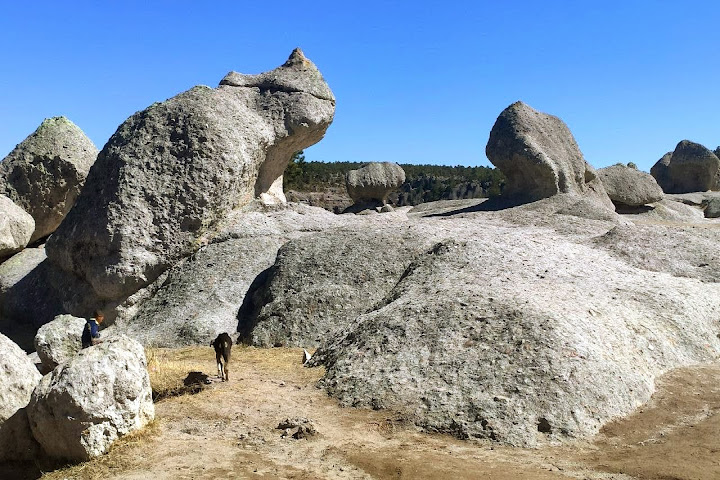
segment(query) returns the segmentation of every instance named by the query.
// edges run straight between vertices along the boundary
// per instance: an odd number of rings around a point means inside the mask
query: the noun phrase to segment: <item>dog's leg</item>
[[[228,370],[229,362],[229,355],[225,356],[224,355],[223,361],[224,359],[224,375],[225,381],[229,381],[229,374]]]

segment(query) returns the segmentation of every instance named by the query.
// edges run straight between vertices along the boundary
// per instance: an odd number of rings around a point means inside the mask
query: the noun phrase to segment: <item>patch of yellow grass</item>
[[[148,368],[154,401],[191,392],[198,392],[197,387],[187,386],[183,383],[189,373],[198,371],[210,375],[216,367],[214,350],[209,347],[201,347],[195,346],[175,349],[163,348],[146,348],[146,355],[148,363]]]
[[[41,480],[67,480],[71,479],[98,480],[106,478],[119,472],[124,471],[139,463],[142,458],[137,456],[137,452],[141,451],[154,441],[160,430],[159,421],[153,420],[142,429],[124,436],[114,442],[109,452],[90,461],[74,465],[65,466],[48,473],[43,473]]]

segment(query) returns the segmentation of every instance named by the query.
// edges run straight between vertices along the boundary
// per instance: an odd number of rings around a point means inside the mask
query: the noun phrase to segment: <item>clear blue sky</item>
[[[0,20],[0,159],[49,116],[65,115],[81,127],[100,148],[128,115],[198,84],[215,86],[229,70],[255,74],[281,65],[294,47],[300,46],[321,71],[337,97],[336,118],[322,142],[306,151],[307,160],[490,165],[483,152],[493,123],[504,107],[519,99],[544,112],[559,116],[568,124],[587,159],[595,168],[630,160],[646,171],[681,139],[690,139],[713,149],[720,144],[720,3],[712,1],[561,1],[325,2],[196,2],[147,0],[116,2],[1,2]]]

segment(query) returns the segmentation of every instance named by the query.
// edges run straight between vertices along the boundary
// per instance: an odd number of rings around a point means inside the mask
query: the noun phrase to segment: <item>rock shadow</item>
[[[257,324],[258,317],[260,310],[267,302],[264,297],[264,293],[269,282],[273,275],[274,269],[274,265],[259,273],[251,284],[246,293],[237,314],[238,325],[236,330],[239,335],[236,344],[249,344],[251,340],[251,335],[253,330]]]

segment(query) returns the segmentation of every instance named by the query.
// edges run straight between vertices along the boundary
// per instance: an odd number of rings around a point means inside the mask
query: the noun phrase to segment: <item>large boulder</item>
[[[0,424],[8,419],[19,409],[24,407],[28,404],[32,392],[42,377],[35,366],[24,351],[7,337],[0,333]]]
[[[348,194],[356,204],[365,204],[376,203],[383,205],[387,200],[388,195],[394,190],[400,187],[405,181],[405,172],[398,164],[389,162],[372,162],[358,169],[347,172],[346,177],[346,186]]]
[[[657,202],[663,199],[663,192],[653,176],[645,172],[640,171],[635,168],[622,165],[616,165],[596,170],[609,197],[616,205],[639,206]]]
[[[55,117],[44,120],[38,129],[17,146],[0,164],[0,193],[7,195],[30,214],[35,219],[35,229],[30,241],[32,242],[53,233],[72,207],[83,186],[89,170],[96,158],[98,150],[89,138],[75,125],[65,117]]]
[[[358,316],[370,309],[385,297],[411,263],[414,257],[427,244],[423,236],[407,235],[406,230],[389,228],[382,231],[339,229],[288,242],[279,251],[274,266],[268,271],[266,280],[251,295],[256,311],[250,311],[240,319],[239,330],[243,341],[254,345],[267,347],[279,345],[305,347],[317,347],[337,332],[355,322]]]
[[[697,143],[686,140],[680,141],[670,156],[666,153],[651,169],[651,173],[665,193],[671,193],[675,194],[693,192],[702,192],[710,190],[718,190],[720,186],[720,160],[712,151]]]
[[[85,349],[62,366],[44,377],[33,393],[28,408],[28,416],[33,435],[50,457],[73,461],[84,461],[107,452],[114,441],[125,434],[140,429],[154,418],[151,389],[143,347],[136,341],[124,336],[116,336],[98,345]]]
[[[7,257],[21,250],[30,242],[35,226],[35,222],[32,217],[8,197],[4,195],[0,194],[0,259]]]
[[[259,75],[228,74],[217,89],[198,86],[132,116],[121,125],[99,154],[76,205],[47,244],[48,257],[52,262],[90,284],[100,299],[111,300],[126,298],[151,282],[175,263],[198,249],[204,238],[228,212],[258,197],[267,203],[283,202],[282,175],[293,153],[320,141],[333,118],[335,99],[316,67],[297,48],[285,64],[275,70]]]
[[[73,358],[81,349],[82,345],[81,338],[86,322],[85,318],[80,318],[69,315],[60,315],[50,322],[40,327],[34,339],[34,345],[37,353],[45,369],[49,371]]]
[[[567,235],[548,229],[500,222],[488,213],[476,212],[453,218],[426,219],[404,232],[407,237],[421,236],[437,243],[417,256],[381,300],[334,333],[313,357],[327,369],[322,384],[345,405],[398,409],[430,431],[448,432],[463,438],[489,438],[517,445],[534,445],[540,442],[591,436],[608,420],[628,414],[651,397],[655,377],[673,367],[717,359],[720,354],[717,321],[720,298],[718,285],[635,267],[590,243],[588,233]],[[632,245],[638,253],[651,254],[640,239]],[[348,250],[359,246],[345,238],[341,247]],[[556,223],[566,223],[567,216],[551,215]],[[699,255],[686,258],[686,262],[702,261]],[[325,249],[341,248],[339,242]],[[384,248],[398,247],[389,241]]]
[[[535,201],[562,193],[589,196],[608,208],[613,208],[611,203],[595,171],[585,160],[571,132],[560,118],[539,112],[522,102],[516,102],[508,107],[500,114],[493,127],[486,148],[486,153],[489,160],[504,173],[507,179],[502,197],[514,198],[519,202]]]

